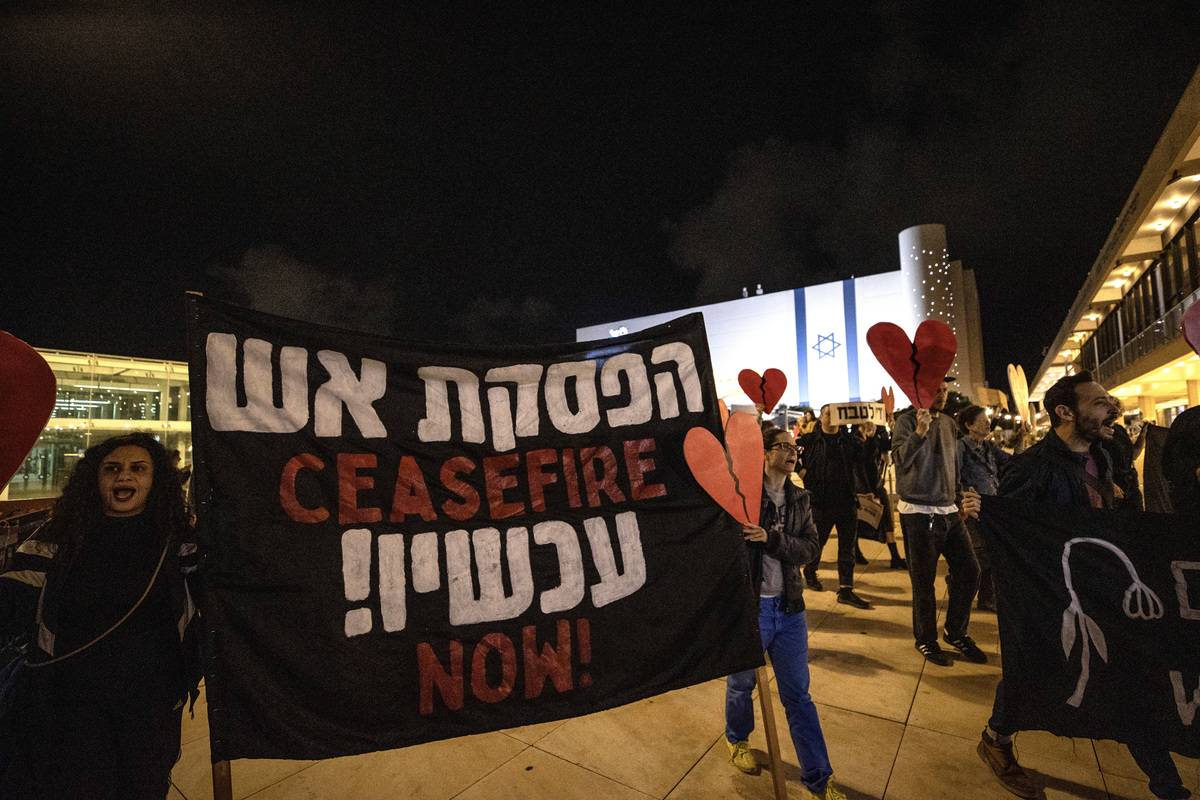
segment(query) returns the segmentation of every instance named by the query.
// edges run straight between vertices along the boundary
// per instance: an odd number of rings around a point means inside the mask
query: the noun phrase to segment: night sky
[[[281,314],[409,338],[498,342],[572,340],[576,326],[737,297],[743,285],[771,291],[898,268],[896,234],[913,223],[945,223],[952,257],[977,270],[989,380],[1005,387],[1004,364],[1019,360],[1032,377],[1197,63],[1200,8],[1194,3],[1025,3],[986,4],[792,3],[708,13],[690,4],[647,11],[549,4],[534,11],[469,4],[407,5],[394,15],[284,10],[187,12],[106,10],[101,2],[83,11],[5,11],[0,18],[0,103],[3,109],[0,327],[38,346],[152,357],[183,358],[182,294],[188,288]]]

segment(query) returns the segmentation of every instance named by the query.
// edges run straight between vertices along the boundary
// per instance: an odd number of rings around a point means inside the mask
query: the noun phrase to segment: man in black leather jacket
[[[821,547],[827,542],[834,527],[838,530],[837,564],[838,574],[838,602],[862,609],[870,609],[870,604],[853,591],[858,527],[856,493],[870,491],[866,475],[866,451],[862,440],[832,421],[830,405],[821,408],[818,428],[800,440],[803,457],[803,475],[805,486],[812,495],[813,513]],[[805,567],[804,574],[808,588],[822,589],[817,573],[820,557],[820,553]]]
[[[1121,405],[1088,373],[1082,372],[1061,379],[1047,391],[1043,404],[1051,421],[1052,429],[1043,440],[1011,460],[1001,475],[999,495],[1024,499],[1033,502],[1106,509],[1114,508],[1113,471],[1107,452],[1101,443],[1112,438]],[[1040,797],[1040,791],[1018,763],[1012,749],[1012,737],[1017,731],[1005,719],[1002,683],[997,688],[992,715],[978,745],[979,755],[1008,790],[1024,798]],[[1167,749],[1130,745],[1130,753],[1148,777],[1152,793],[1164,800],[1183,800],[1192,796],[1181,782],[1177,769]]]

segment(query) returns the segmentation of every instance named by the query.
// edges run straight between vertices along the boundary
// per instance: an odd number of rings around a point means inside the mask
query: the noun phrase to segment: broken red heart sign
[[[762,488],[763,464],[762,438],[757,420],[754,415],[742,412],[731,413],[725,432],[726,449],[707,428],[696,427],[689,430],[684,440],[684,456],[693,476],[709,496],[740,523],[757,525],[759,520]]]
[[[1183,316],[1182,327],[1185,339],[1196,353],[1200,355],[1200,302],[1194,302]]]
[[[866,338],[869,346],[876,358],[916,408],[930,408],[953,362],[957,347],[955,335],[947,324],[934,320],[926,320],[919,325],[914,342],[910,341],[906,333],[897,325],[887,322],[877,323],[868,330]]]
[[[742,369],[738,376],[739,385],[755,405],[761,405],[765,411],[772,411],[777,405],[787,386],[787,377],[782,371],[769,367],[761,377],[756,371],[749,369]]]
[[[24,460],[52,414],[56,395],[56,381],[48,364],[36,351],[23,341],[0,330],[0,489],[5,486]]]

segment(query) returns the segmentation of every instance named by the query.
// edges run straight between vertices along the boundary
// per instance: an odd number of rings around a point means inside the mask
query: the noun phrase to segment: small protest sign
[[[829,406],[832,423],[836,425],[854,425],[869,422],[879,425],[887,425],[887,411],[884,403],[872,402],[848,402],[844,403],[834,403]]]

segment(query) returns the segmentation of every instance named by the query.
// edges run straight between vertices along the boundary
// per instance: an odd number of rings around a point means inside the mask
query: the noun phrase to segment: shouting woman
[[[29,643],[3,736],[9,759],[0,784],[0,796],[27,798],[164,798],[168,792],[170,772],[179,755],[181,712],[188,697],[195,698],[200,664],[192,622],[194,611],[183,573],[194,567],[195,547],[187,542],[189,528],[178,474],[164,448],[151,436],[139,433],[110,439],[89,449],[76,467],[48,523],[20,547],[12,570],[0,575],[0,638],[25,637]]]

